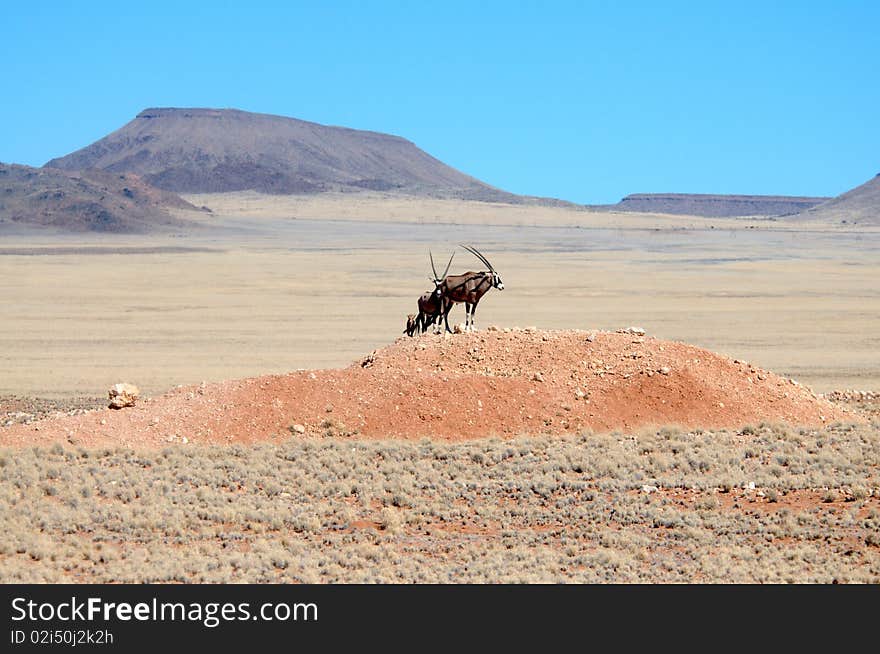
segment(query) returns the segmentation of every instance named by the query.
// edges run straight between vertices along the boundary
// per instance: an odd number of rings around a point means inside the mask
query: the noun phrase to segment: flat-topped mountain
[[[672,214],[712,217],[753,216],[778,216],[799,213],[831,199],[825,197],[778,196],[756,195],[727,195],[660,193],[656,194],[640,193],[626,196],[617,205],[609,205],[609,209],[621,211]]]
[[[855,188],[810,209],[798,214],[797,218],[822,221],[861,224],[880,225],[880,173],[867,182]]]
[[[157,229],[178,227],[187,223],[172,216],[168,209],[173,208],[196,210],[194,206],[174,194],[151,187],[137,176],[129,173],[111,173],[95,170],[75,172],[0,163],[0,229],[18,226],[50,227],[65,231],[145,232]]]
[[[46,167],[68,170],[96,168],[111,172],[136,173],[153,186],[178,193],[211,193],[250,190],[274,194],[293,194],[353,190],[399,191],[411,194],[481,200],[516,201],[521,197],[497,189],[450,167],[426,153],[404,138],[387,134],[323,125],[292,118],[227,109],[206,109],[156,108],[143,111],[120,129],[78,151],[47,162]]]

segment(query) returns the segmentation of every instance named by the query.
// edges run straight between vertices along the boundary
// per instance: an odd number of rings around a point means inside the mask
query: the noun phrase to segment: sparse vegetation
[[[0,540],[0,581],[7,582],[780,582],[880,582],[880,424],[872,427],[840,425],[817,431],[758,425],[745,440],[740,432],[660,430],[549,438],[537,437],[457,443],[353,440],[349,437],[301,438],[249,447],[171,447],[158,451],[56,447],[0,451],[0,511],[5,518]]]

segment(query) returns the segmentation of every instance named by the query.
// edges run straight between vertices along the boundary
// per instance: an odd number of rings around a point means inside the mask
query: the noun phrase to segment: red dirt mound
[[[450,336],[405,337],[344,369],[305,371],[178,388],[165,395],[119,411],[104,410],[0,429],[0,445],[62,443],[159,447],[171,443],[247,443],[296,434],[409,439],[428,437],[452,440],[537,433],[555,434],[585,429],[600,430],[674,424],[692,428],[735,428],[764,421],[817,426],[839,420],[859,421],[857,415],[835,406],[801,385],[740,361],[732,360],[697,347],[626,332],[549,331],[508,329]]]

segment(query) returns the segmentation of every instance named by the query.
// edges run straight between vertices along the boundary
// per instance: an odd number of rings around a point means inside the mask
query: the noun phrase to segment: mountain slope
[[[840,222],[875,225],[880,225],[880,173],[867,182],[851,190],[799,214],[797,218],[801,219],[834,222]]]
[[[66,231],[128,232],[136,233],[183,226],[184,222],[172,216],[167,209],[174,208],[195,210],[195,207],[174,194],[151,187],[133,174],[114,174],[93,170],[80,173],[0,163],[0,227],[25,226],[52,227]]]
[[[96,168],[114,172],[133,172],[157,187],[179,193],[209,193],[250,190],[276,194],[311,193],[335,190],[397,190],[411,194],[484,200],[515,200],[518,196],[495,189],[442,163],[403,138],[387,134],[321,125],[291,118],[226,109],[201,109],[157,108],[144,110],[125,126],[81,150],[47,162],[46,167],[73,170]]]

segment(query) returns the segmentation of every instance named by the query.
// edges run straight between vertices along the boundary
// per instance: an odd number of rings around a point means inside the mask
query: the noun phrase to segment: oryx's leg
[[[475,331],[474,322],[475,314],[477,306],[478,303],[474,303],[472,306],[471,310],[471,314],[470,331]]]
[[[452,333],[452,331],[449,326],[448,321],[448,316],[454,303],[449,302],[446,306],[443,312],[443,320],[445,327],[446,332]]]

